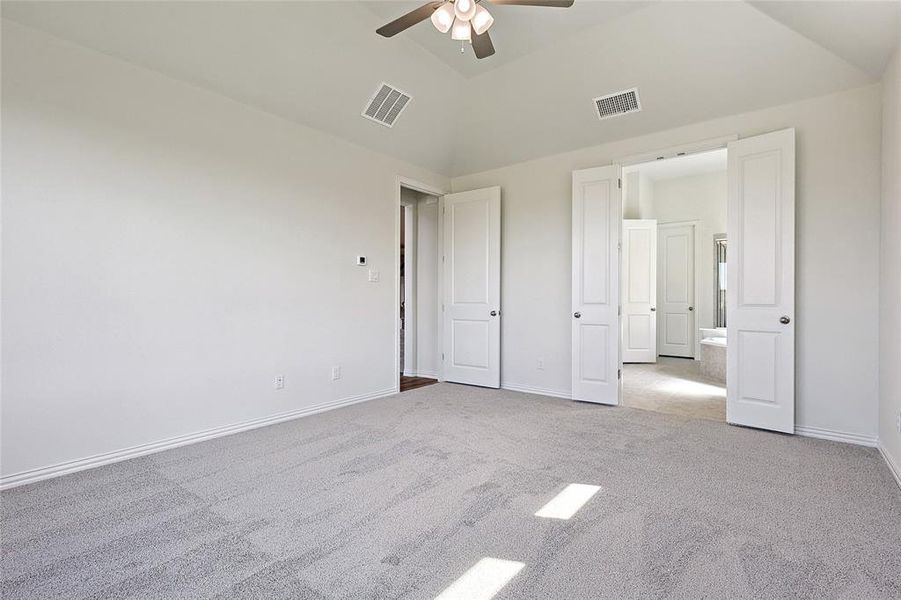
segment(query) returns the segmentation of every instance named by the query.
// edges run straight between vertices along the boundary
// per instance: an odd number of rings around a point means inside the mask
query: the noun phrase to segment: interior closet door
[[[622,361],[628,363],[655,363],[657,359],[657,321],[656,317],[657,287],[657,220],[625,219],[623,223],[622,246],[622,286],[623,290],[622,313]]]
[[[729,243],[727,262],[727,418],[730,423],[790,433],[794,432],[795,398],[794,262],[795,248],[795,134],[793,128],[729,143],[728,149],[728,189],[727,220]]]
[[[620,179],[620,168],[615,165],[573,172],[572,195],[572,398],[578,400],[608,404],[619,404],[619,350],[620,340],[619,307],[620,303],[619,282],[620,257],[619,248],[622,214]]]
[[[499,186],[448,195],[444,196],[444,320],[443,350],[444,380],[495,388],[500,388],[500,267],[501,203]]]
[[[659,272],[658,293],[658,351],[660,355],[693,358],[695,351],[695,284],[694,280],[695,250],[695,229],[693,224],[661,224],[659,228],[658,263]]]

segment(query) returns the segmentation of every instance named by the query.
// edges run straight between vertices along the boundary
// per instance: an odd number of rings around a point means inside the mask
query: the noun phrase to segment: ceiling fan
[[[391,37],[424,20],[430,18],[434,26],[442,33],[450,31],[452,39],[463,42],[470,41],[476,57],[480,59],[493,55],[496,51],[487,31],[494,22],[494,18],[479,0],[434,0],[377,29],[377,33],[385,37]],[[489,0],[492,4],[505,5],[539,6],[567,8],[573,5],[574,0]]]

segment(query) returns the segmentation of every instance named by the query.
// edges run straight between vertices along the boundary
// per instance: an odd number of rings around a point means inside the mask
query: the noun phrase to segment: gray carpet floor
[[[525,566],[495,598],[861,598],[901,598],[901,492],[876,450],[734,427],[721,423],[639,410],[598,406],[518,393],[439,384],[391,397],[2,492],[2,598],[7,599],[62,598],[433,598],[484,556],[524,562]],[[533,514],[569,483],[595,484],[603,488],[569,521],[536,518]]]
[[[623,368],[623,404],[628,407],[649,410],[684,416],[722,421],[726,421],[726,388],[724,384],[701,374],[699,360],[660,356],[653,364],[625,364]]]

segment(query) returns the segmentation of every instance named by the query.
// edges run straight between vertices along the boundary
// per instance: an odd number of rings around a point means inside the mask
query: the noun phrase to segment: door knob
[[[791,321],[791,319],[787,316],[783,316],[778,320],[783,324],[789,324]]]
[[[580,312],[576,312],[572,315],[575,316],[573,317],[577,319],[581,317],[581,313]]]
[[[656,310],[656,308],[655,307],[651,307],[650,310],[651,312],[655,312]]]
[[[689,306],[688,309],[690,311],[694,311],[694,307],[693,306]]]
[[[491,312],[490,310],[490,316],[493,316],[491,317],[497,316],[498,312],[496,310],[492,310]]]

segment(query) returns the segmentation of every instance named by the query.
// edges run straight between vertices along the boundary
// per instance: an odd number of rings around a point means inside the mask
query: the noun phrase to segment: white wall
[[[727,175],[725,171],[668,179],[663,179],[650,182],[653,192],[651,207],[642,211],[641,219],[657,219],[659,224],[698,221],[695,233],[695,262],[696,294],[695,303],[697,319],[696,328],[714,327],[714,256],[713,235],[726,232],[726,209]],[[700,356],[699,344],[700,336],[696,330],[695,358]]]
[[[447,179],[162,76],[4,21],[2,34],[2,267],[2,476],[214,428],[360,396],[391,392],[397,382],[392,352],[395,329],[395,255],[397,175],[403,175],[446,190]],[[355,254],[365,254],[382,276],[380,283],[368,283],[366,269],[354,265]],[[330,366],[341,365],[342,379],[330,381]],[[274,390],[275,375],[285,375],[286,389]]]
[[[896,427],[896,421],[901,413],[901,43],[885,72],[883,83],[882,180],[880,316],[880,398],[879,435],[882,446],[894,463],[897,472],[901,477],[901,434]]]
[[[880,163],[880,87],[875,85],[837,94],[709,121],[455,178],[454,192],[500,184],[503,190],[502,293],[502,378],[506,384],[567,394],[570,389],[571,170],[609,164],[621,158],[735,133],[743,137],[789,127],[797,128],[797,425],[849,433],[871,440],[875,437],[877,405]],[[537,370],[536,359],[544,358],[545,370]]]
[[[622,177],[623,185],[622,189],[623,199],[623,219],[637,219],[641,218],[641,210],[639,192],[639,188],[640,184],[639,180],[640,176],[638,171],[624,172]]]
[[[441,300],[441,259],[439,217],[439,205],[438,198],[424,195],[418,205],[418,250],[417,273],[417,374],[421,376],[437,378],[440,372]]]
[[[401,372],[405,375],[414,375],[417,368],[417,295],[418,212],[419,193],[407,188],[402,187],[400,191],[401,195],[402,214],[404,237],[403,253],[404,267],[404,275],[400,288],[401,300],[404,305],[403,339],[404,343],[403,362],[400,366]]]

